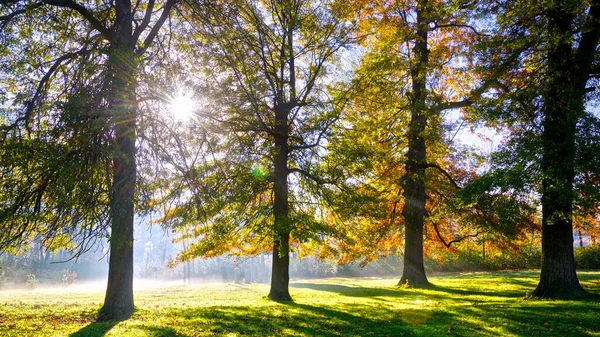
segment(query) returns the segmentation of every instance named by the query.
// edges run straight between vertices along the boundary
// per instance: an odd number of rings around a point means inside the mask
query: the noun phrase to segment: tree
[[[357,76],[364,85],[359,87],[364,90],[357,100],[366,101],[381,102],[377,111],[387,123],[379,140],[396,144],[396,164],[403,168],[387,171],[397,173],[395,179],[389,179],[398,195],[392,197],[391,209],[394,214],[401,208],[404,230],[404,269],[399,283],[417,287],[429,286],[423,263],[423,239],[426,220],[433,218],[428,210],[434,197],[435,187],[431,182],[438,177],[443,177],[456,190],[456,182],[449,173],[449,163],[445,159],[450,155],[449,144],[451,140],[443,115],[448,110],[468,107],[480,99],[482,95],[498,84],[496,79],[501,72],[491,72],[479,77],[473,70],[479,57],[478,46],[489,38],[476,13],[480,10],[478,2],[468,1],[446,2],[440,1],[390,1],[380,3],[360,2],[356,3],[363,29],[372,35],[366,42],[367,51]],[[377,84],[377,89],[367,89],[372,84]],[[373,93],[369,97],[363,93]]]
[[[206,83],[199,85],[199,91],[213,102],[199,113],[204,131],[200,142],[208,155],[194,163],[178,166],[183,168],[181,179],[193,175],[188,201],[173,210],[164,220],[175,219],[194,228],[190,236],[198,239],[178,260],[229,253],[258,254],[262,249],[273,250],[273,265],[269,299],[291,301],[289,290],[289,262],[290,242],[316,236],[316,232],[332,230],[324,226],[317,205],[322,196],[315,193],[316,185],[329,184],[316,169],[316,163],[322,155],[324,143],[330,128],[337,120],[340,102],[327,96],[327,73],[332,70],[336,54],[354,40],[352,23],[346,19],[346,5],[341,1],[284,0],[276,2],[254,1],[233,1],[220,3],[188,2],[185,14],[191,25],[189,36],[195,37],[188,47],[194,60],[199,60]]]
[[[547,89],[544,93],[544,113],[542,138],[543,152],[541,166],[543,177],[542,186],[542,265],[539,283],[532,296],[553,298],[578,296],[584,292],[577,278],[573,250],[573,212],[576,159],[576,145],[577,127],[584,114],[585,94],[600,35],[600,1],[592,1],[585,17],[581,37],[575,45],[574,28],[578,7],[570,2],[556,1],[544,11],[548,21],[547,33],[550,40],[548,42],[546,83]]]
[[[1,72],[11,78],[3,88],[12,99],[3,103],[11,105],[1,129],[2,155],[3,183],[18,180],[17,189],[4,185],[16,197],[3,205],[1,222],[11,230],[3,233],[3,242],[13,242],[26,233],[38,230],[40,225],[51,223],[44,230],[47,237],[63,230],[64,224],[81,225],[89,237],[101,233],[104,226],[110,226],[110,252],[108,284],[101,316],[107,319],[125,317],[133,312],[133,223],[137,173],[136,162],[137,123],[141,120],[138,111],[138,74],[144,66],[144,55],[154,41],[177,0],[167,0],[161,7],[153,1],[132,3],[128,0],[99,2],[86,6],[71,0],[46,0],[38,2],[3,0],[0,8],[4,59]],[[45,147],[52,149],[47,158],[41,154],[24,158],[35,162],[15,162],[14,154],[7,159],[3,156],[12,150],[18,153],[37,152]],[[31,71],[43,74],[32,90],[30,81],[18,82]],[[34,26],[48,28],[47,34],[34,30]],[[32,188],[26,188],[27,180],[36,180]],[[78,141],[73,147],[68,144],[74,140]]]
[[[489,8],[498,14],[498,43],[494,49],[492,62],[518,52],[518,65],[505,73],[502,80],[510,90],[496,98],[495,104],[483,104],[490,118],[510,125],[512,132],[510,146],[499,154],[503,168],[510,171],[520,170],[521,179],[511,181],[505,178],[505,186],[512,186],[519,190],[526,186],[530,191],[541,193],[542,219],[542,264],[540,281],[532,296],[546,298],[577,297],[585,293],[577,278],[573,250],[573,213],[575,208],[584,213],[599,201],[593,192],[595,179],[589,179],[598,173],[597,160],[590,150],[597,147],[598,136],[588,132],[596,127],[598,119],[585,109],[586,101],[593,98],[593,87],[587,87],[596,81],[592,75],[596,66],[595,56],[600,34],[600,3],[593,1],[589,3],[564,1],[552,1],[547,3],[521,2],[517,7],[508,2],[497,3]]]

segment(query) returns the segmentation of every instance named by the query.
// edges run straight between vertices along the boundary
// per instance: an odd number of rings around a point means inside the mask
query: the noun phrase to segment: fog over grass
[[[171,269],[166,266],[183,248],[182,244],[173,242],[173,234],[158,226],[148,226],[146,218],[138,218],[135,230],[134,253],[134,287],[138,289],[147,287],[192,284],[219,283],[230,283],[245,284],[270,282],[272,258],[270,252],[253,257],[235,257],[225,256],[208,259],[196,259]],[[99,240],[91,250],[72,260],[74,251],[65,250],[51,252],[41,249],[34,243],[29,250],[24,250],[15,256],[5,252],[0,255],[0,264],[6,280],[0,289],[57,289],[65,288],[72,292],[80,289],[105,290],[108,272],[107,244]],[[291,253],[290,277],[296,279],[335,277],[386,276],[397,277],[401,274],[402,261],[395,255],[373,263],[364,268],[359,268],[357,264],[341,266],[334,260],[320,261],[314,257],[298,258],[297,254]]]

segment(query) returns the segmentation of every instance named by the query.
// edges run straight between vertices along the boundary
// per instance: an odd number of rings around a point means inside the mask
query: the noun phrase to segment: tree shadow
[[[111,329],[119,323],[128,320],[133,314],[134,312],[122,313],[115,318],[111,319],[107,318],[107,314],[100,309],[96,317],[96,320],[90,323],[79,330],[69,335],[69,337],[101,337],[108,333]]]
[[[178,311],[176,315],[180,317],[190,317],[190,323],[199,329],[200,335],[229,335],[268,336],[289,336],[338,337],[362,335],[373,336],[426,336],[439,335],[439,331],[455,330],[457,336],[468,335],[477,327],[473,324],[461,322],[459,317],[452,313],[428,308],[410,309],[399,311],[390,310],[386,306],[354,305],[345,305],[341,308],[324,305],[313,305],[295,302],[284,302],[267,311],[263,309],[241,306],[195,308]],[[148,331],[157,333],[157,336],[167,336],[182,337],[186,336],[169,329],[163,331],[159,328],[150,327]]]
[[[90,323],[79,330],[69,335],[69,337],[101,337],[108,333],[112,328],[121,321],[96,321]]]
[[[342,296],[357,297],[368,297],[372,298],[379,297],[398,297],[414,295],[421,291],[434,291],[441,294],[428,294],[427,296],[434,298],[444,298],[449,294],[463,296],[481,296],[507,298],[525,298],[525,293],[521,291],[503,291],[501,292],[492,290],[488,291],[479,291],[468,289],[464,289],[441,286],[433,284],[422,288],[409,288],[402,286],[398,286],[394,288],[377,288],[331,284],[309,283],[296,283],[289,285],[294,288],[309,289],[319,291],[332,292]],[[458,297],[454,299],[460,300]]]
[[[145,326],[140,328],[149,334],[149,336],[171,337],[189,337],[189,335],[183,334],[176,331],[171,328],[167,327],[147,326]]]
[[[395,289],[381,288],[376,288],[357,286],[353,286],[334,284],[306,283],[295,283],[290,285],[290,287],[304,289],[309,289],[319,291],[332,292],[343,296],[356,297],[377,297],[381,296],[388,297],[399,297],[406,294],[406,291],[400,288]]]
[[[489,297],[512,298],[525,298],[525,293],[521,291],[498,291],[494,290],[488,291],[478,291],[470,289],[464,289],[454,288],[437,285],[432,285],[427,289],[448,294],[463,296],[484,296]]]

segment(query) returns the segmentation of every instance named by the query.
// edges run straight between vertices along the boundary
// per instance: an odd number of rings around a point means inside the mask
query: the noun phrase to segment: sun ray
[[[170,99],[169,110],[172,115],[173,119],[177,121],[186,121],[190,120],[193,116],[196,105],[190,93],[186,93],[182,91],[178,91],[176,95]]]

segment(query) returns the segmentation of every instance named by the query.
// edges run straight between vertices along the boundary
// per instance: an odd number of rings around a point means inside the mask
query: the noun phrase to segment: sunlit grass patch
[[[600,301],[595,297],[581,301],[551,301],[525,300],[526,294],[535,288],[538,276],[537,272],[504,272],[440,275],[429,278],[434,285],[427,289],[415,289],[396,287],[397,279],[347,279],[305,280],[293,282],[291,288],[294,303],[277,303],[267,299],[268,285],[262,284],[239,285],[231,284],[209,284],[186,286],[152,287],[138,287],[136,294],[136,312],[130,319],[119,322],[96,322],[95,318],[103,299],[103,289],[78,287],[64,290],[18,290],[0,292],[0,336],[263,336],[523,336],[600,336]],[[600,272],[579,273],[583,284],[591,293],[600,294]]]

